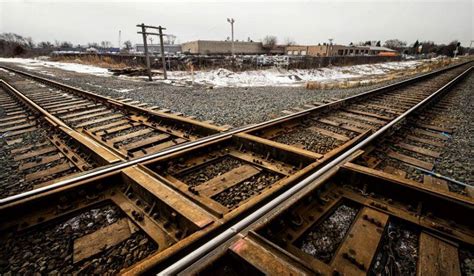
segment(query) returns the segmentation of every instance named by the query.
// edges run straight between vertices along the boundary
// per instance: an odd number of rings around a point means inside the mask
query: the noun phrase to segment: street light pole
[[[328,39],[329,41],[328,49],[330,46],[330,51],[328,51],[329,61],[329,65],[331,65],[332,53],[332,46],[333,38],[330,38]]]
[[[119,52],[120,52],[121,46],[121,30],[119,30],[119,34],[118,43]]]
[[[232,56],[235,56],[234,39],[234,24],[235,20],[232,18],[227,18],[227,20],[231,25],[231,34],[232,44],[231,48],[232,46],[231,52],[232,50]]]
[[[153,37],[150,37],[149,39],[151,48],[149,48],[149,53],[152,54],[153,54]]]

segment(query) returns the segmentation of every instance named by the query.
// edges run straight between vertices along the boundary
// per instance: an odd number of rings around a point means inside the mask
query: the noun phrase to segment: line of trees
[[[65,49],[69,49],[73,48],[73,44],[69,42],[65,41],[56,41],[52,43],[48,41],[43,41],[35,44],[31,37],[24,37],[20,35],[13,33],[2,33],[0,36],[0,56],[8,57],[19,56],[31,56],[48,54],[53,51],[58,50]]]
[[[403,54],[412,55],[422,54],[426,55],[430,54],[450,56],[454,56],[454,52],[458,47],[458,55],[462,55],[469,52],[469,48],[462,47],[460,43],[456,40],[451,42],[448,44],[436,44],[432,41],[421,41],[423,42],[416,41],[410,45],[405,41],[397,39],[389,39],[384,42],[383,46],[388,48],[393,49]],[[360,46],[382,46],[381,41],[365,41],[354,44]],[[348,45],[354,45],[352,42]]]
[[[33,40],[29,37],[23,37],[19,35],[12,33],[2,33],[0,36],[0,55],[5,56],[15,56],[24,55],[29,50],[33,48],[34,46]]]
[[[458,55],[462,55],[469,52],[469,48],[463,47],[459,41],[455,40],[447,44],[437,44],[432,41],[425,41],[419,42],[417,39],[413,44],[409,45],[404,41],[397,39],[392,39],[385,41],[384,46],[398,51],[405,54],[429,54],[433,53],[437,55],[453,56],[455,51],[458,47]]]
[[[266,47],[271,48],[277,45],[278,43],[278,39],[276,36],[272,35],[266,35],[262,40],[262,44]],[[296,41],[289,37],[285,37],[282,44],[280,45],[285,46],[296,45]]]
[[[35,43],[34,42],[31,37],[26,37],[13,33],[0,33],[0,56],[5,57],[26,56],[26,57],[30,56],[47,55],[54,51],[85,51],[92,48],[98,50],[110,49],[113,44],[109,41],[103,41],[99,43],[95,42],[89,43],[85,45],[78,45],[74,46],[71,42],[54,40],[54,43],[46,41]],[[132,44],[131,41],[125,41],[120,50],[129,52],[132,48]]]

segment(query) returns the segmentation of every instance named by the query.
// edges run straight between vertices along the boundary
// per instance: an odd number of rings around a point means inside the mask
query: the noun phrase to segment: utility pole
[[[165,35],[162,31],[167,29],[160,26],[156,27],[154,26],[150,26],[144,25],[143,23],[139,25],[137,25],[137,27],[141,27],[142,31],[136,33],[142,34],[144,43],[145,53],[147,65],[147,69],[150,82],[152,79],[151,74],[150,62],[149,60],[148,49],[147,40],[146,42],[147,35],[156,35],[160,37],[161,47],[161,58],[162,62],[164,79],[167,79],[166,65],[165,60],[164,52],[163,35]],[[157,29],[159,30],[159,33],[155,33],[149,32],[146,31],[146,28]]]
[[[137,32],[142,34],[144,47],[145,56],[147,69],[147,73],[148,75],[149,81],[152,81],[152,79],[150,63],[148,51],[147,38],[146,28],[143,22],[141,25],[137,25],[137,27],[141,27],[142,32]]]
[[[158,26],[160,40],[161,50],[161,57],[163,68],[164,79],[166,80],[167,78],[166,64],[165,59],[164,47],[163,38],[163,34],[162,30],[165,29],[160,26]]]
[[[232,54],[233,58],[235,56],[234,39],[234,24],[235,20],[232,18],[227,18],[227,20],[231,25],[231,34],[232,44],[231,48],[232,46],[231,52],[232,50]]]

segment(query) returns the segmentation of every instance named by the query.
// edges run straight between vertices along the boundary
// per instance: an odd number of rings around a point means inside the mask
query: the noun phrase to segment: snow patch
[[[112,75],[107,69],[94,66],[72,63],[68,63],[47,61],[42,59],[34,59],[12,58],[0,58],[0,62],[10,63],[14,63],[26,69],[43,72],[45,72],[41,70],[45,68],[55,68],[73,72],[90,74],[98,76],[110,76]]]
[[[431,62],[431,60],[412,60],[408,61],[392,62],[326,68],[310,69],[293,69],[289,70],[277,68],[236,72],[221,68],[213,70],[194,71],[194,78],[189,71],[172,71],[168,72],[168,80],[163,80],[158,76],[154,78],[156,82],[164,83],[176,86],[188,86],[192,83],[193,79],[195,84],[217,87],[257,87],[280,86],[301,86],[310,81],[313,81],[325,83],[337,81],[345,81],[358,80],[364,83],[370,83],[370,79],[387,74],[415,67],[426,62]],[[53,62],[42,59],[0,58],[0,62],[6,62],[17,63],[24,68],[41,72],[45,67],[54,68],[99,76],[109,77],[113,75],[107,69],[94,66],[71,63]],[[146,76],[129,77],[130,76],[119,76],[119,78],[135,81],[141,81],[146,79]],[[125,93],[132,90],[127,89],[118,89],[117,92]]]
[[[288,70],[276,68],[261,70],[257,70],[238,72],[233,72],[229,70],[221,68],[215,70],[205,71],[196,71],[194,74],[194,83],[204,85],[208,85],[216,87],[247,87],[270,86],[300,86],[309,81],[327,82],[348,80],[361,78],[369,76],[380,76],[389,73],[414,67],[425,61],[404,61],[402,62],[393,62],[337,67],[310,69],[294,69]],[[155,80],[174,85],[181,85],[190,84],[192,81],[191,73],[186,71],[172,71],[168,73],[168,80]]]
[[[111,90],[121,93],[125,93],[135,90],[133,89],[111,89]]]

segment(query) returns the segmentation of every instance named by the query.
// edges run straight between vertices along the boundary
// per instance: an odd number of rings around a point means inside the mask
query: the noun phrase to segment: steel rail
[[[293,113],[288,115],[281,116],[264,122],[247,126],[232,129],[225,132],[246,128],[250,128],[242,131],[249,131],[255,128],[268,125],[303,115],[319,109],[327,108],[333,106],[359,98],[388,89],[396,88],[399,86],[403,86],[430,76],[438,74],[471,62],[472,61],[468,61],[442,68],[413,77],[380,87],[376,88],[348,97],[329,103]],[[67,90],[71,90],[106,101],[112,102],[121,105],[130,107],[143,112],[151,112],[145,108],[137,107],[120,102],[115,99],[103,96],[74,87],[51,80],[15,69],[6,66],[0,65],[1,68],[35,79],[48,83],[54,86],[59,86]],[[165,114],[159,114],[165,117],[171,118]]]
[[[0,65],[1,69],[9,70],[13,72],[35,80],[62,90],[70,92],[81,95],[85,97],[100,101],[106,104],[113,105],[118,108],[122,108],[154,116],[159,116],[165,118],[169,120],[173,120],[178,121],[182,123],[189,123],[185,117],[175,115],[162,112],[159,112],[141,107],[135,106],[110,97],[100,95],[84,90],[62,83],[42,77],[5,66]],[[207,128],[214,131],[223,131],[223,128],[210,124],[205,123],[200,121],[194,120],[192,123],[200,127]]]
[[[443,92],[448,88],[470,72],[473,67],[471,66],[455,78],[423,100],[374,133],[359,143],[355,145],[347,151],[318,170],[266,204],[238,222],[228,228],[220,234],[165,269],[158,273],[158,275],[175,275],[197,261],[211,251],[227,241],[246,228],[261,218],[266,214],[293,196],[299,191],[336,166],[340,165],[344,160],[360,149],[361,149],[393,127],[395,125],[417,110],[439,94]]]
[[[17,90],[13,88],[10,84],[5,81],[1,79],[0,80],[0,86],[4,86],[7,90],[9,90],[13,91],[14,95],[14,96],[18,97],[18,100],[29,105],[31,110],[35,110],[42,114],[42,116],[49,119],[53,124],[64,127],[68,129],[72,129],[70,127],[65,124],[61,121],[54,117],[50,116],[50,113],[49,113],[30,99],[28,98]]]
[[[206,143],[229,137],[235,134],[251,131],[260,127],[267,126],[306,114],[310,113],[319,109],[323,109],[366,96],[374,93],[381,92],[388,89],[392,89],[412,83],[423,79],[461,66],[469,63],[472,61],[467,61],[430,72],[408,79],[374,89],[346,98],[333,102],[306,110],[283,116],[264,122],[232,129],[224,132],[218,133],[181,144],[177,145],[161,151],[135,159],[124,161],[95,169],[72,178],[66,179],[50,185],[36,189],[0,199],[0,206],[8,204],[33,196],[43,193],[81,181],[85,180],[129,167],[147,161],[175,153],[179,151],[195,147]],[[34,79],[38,79],[58,85],[59,83],[26,73],[4,66],[0,66],[0,68],[28,76]],[[80,92],[83,90],[64,85],[69,89],[75,89]],[[90,92],[83,92],[90,94]]]

